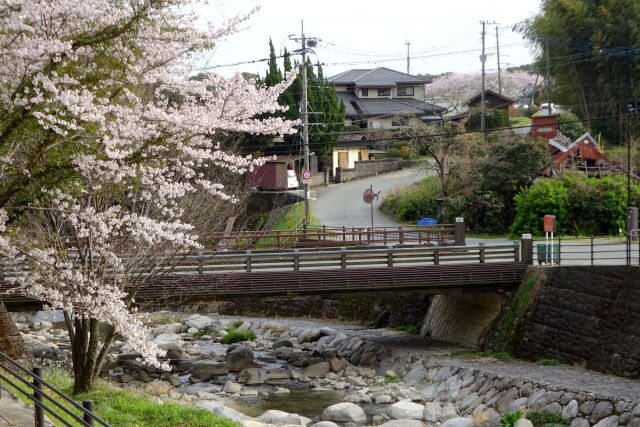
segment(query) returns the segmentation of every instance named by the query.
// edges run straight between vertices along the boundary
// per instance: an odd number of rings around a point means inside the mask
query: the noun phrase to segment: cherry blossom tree
[[[200,246],[192,225],[186,222],[183,200],[201,192],[232,202],[236,199],[209,171],[216,169],[242,174],[262,161],[225,152],[214,142],[215,136],[227,131],[260,134],[289,134],[297,123],[278,118],[258,119],[259,114],[281,111],[276,99],[296,76],[291,75],[274,87],[260,88],[240,75],[228,79],[209,73],[194,81],[187,78],[200,56],[238,28],[248,17],[239,16],[218,26],[196,24],[199,18],[188,12],[189,0],[0,0],[0,199],[0,246],[5,274],[15,280],[21,292],[46,302],[50,308],[63,310],[71,341],[76,393],[92,389],[109,348],[117,334],[125,338],[143,361],[162,370],[169,368],[162,358],[165,352],[149,341],[147,332],[131,308],[135,290],[165,271],[163,266],[186,249]],[[106,335],[99,334],[100,321],[110,326]]]
[[[446,106],[456,113],[464,110],[464,106],[469,99],[481,92],[481,74],[466,74],[450,73],[434,79],[432,83],[425,86],[425,98],[427,101]],[[535,85],[537,80],[536,75],[521,71],[515,71],[502,73],[501,78],[502,95],[512,98],[515,98],[522,94],[523,89],[529,84]],[[498,78],[497,73],[490,73],[486,75],[485,88],[498,92]]]

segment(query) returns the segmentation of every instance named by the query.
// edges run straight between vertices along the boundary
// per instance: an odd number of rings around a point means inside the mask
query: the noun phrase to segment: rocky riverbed
[[[498,426],[501,414],[521,410],[547,410],[571,420],[571,426],[640,426],[640,383],[570,367],[551,367],[517,362],[449,357],[460,348],[421,337],[384,329],[367,329],[355,326],[288,319],[264,319],[228,316],[160,312],[144,315],[154,342],[167,351],[172,372],[163,372],[142,365],[126,342],[115,342],[102,374],[125,387],[136,387],[160,401],[175,401],[194,405],[230,418],[248,427],[268,425],[315,425],[321,427],[336,425],[374,425],[397,426],[439,425],[450,426]],[[47,360],[66,360],[69,352],[68,336],[55,313],[40,312],[36,314],[16,314],[14,318],[33,354]],[[232,330],[254,332],[256,340],[227,345],[219,341]]]

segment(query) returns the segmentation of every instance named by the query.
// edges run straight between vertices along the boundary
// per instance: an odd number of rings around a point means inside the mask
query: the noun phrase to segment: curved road
[[[350,182],[338,184],[331,184],[325,187],[318,187],[311,192],[312,201],[311,210],[320,223],[330,226],[365,227],[371,226],[370,206],[364,203],[362,196],[364,191],[372,184],[374,191],[380,190],[380,198],[374,201],[374,226],[395,226],[402,225],[383,215],[379,210],[381,203],[393,190],[408,186],[417,181],[427,176],[426,168],[411,168],[373,176]]]

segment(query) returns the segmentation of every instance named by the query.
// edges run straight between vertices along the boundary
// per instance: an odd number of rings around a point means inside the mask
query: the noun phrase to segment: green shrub
[[[243,341],[252,341],[256,339],[256,336],[254,332],[247,330],[239,330],[231,329],[227,330],[228,334],[221,339],[221,343],[226,344],[230,344]]]
[[[505,128],[509,127],[509,118],[507,110],[488,109],[485,113],[485,129]],[[479,131],[481,127],[481,110],[473,110],[470,114],[466,124],[466,129],[469,131]]]
[[[407,188],[402,192],[396,192],[385,199],[381,206],[381,211],[387,215],[392,217],[400,222],[414,222],[422,217],[437,217],[438,209],[438,202],[437,198],[440,193],[440,185],[438,180],[435,176],[430,176]]]
[[[570,420],[567,419],[558,414],[542,410],[544,411],[538,411],[528,412],[526,418],[535,426],[555,425],[568,426],[570,425]]]
[[[616,235],[625,228],[627,195],[626,176],[611,176],[586,178],[582,173],[566,173],[560,178],[539,179],[531,187],[523,189],[514,198],[516,213],[511,232],[517,235],[523,233],[542,234],[542,217],[548,213],[556,216],[558,234],[583,235]],[[640,198],[640,186],[633,181],[631,195],[632,205],[637,204]]]
[[[557,366],[560,364],[557,360],[553,359],[542,359],[538,362],[542,365],[545,366]]]
[[[523,417],[524,413],[523,411],[515,411],[517,412],[507,413],[503,414],[503,415],[500,420],[500,426],[503,427],[513,427],[518,420]]]
[[[232,325],[232,329],[237,329],[245,322],[242,320],[235,320],[237,321],[233,321],[231,325]]]

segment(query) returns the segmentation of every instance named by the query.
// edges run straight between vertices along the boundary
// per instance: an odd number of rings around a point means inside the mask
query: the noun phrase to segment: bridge
[[[217,239],[218,244],[206,250],[181,254],[172,263],[159,268],[161,274],[144,281],[144,285],[131,289],[140,303],[172,303],[240,296],[266,296],[391,291],[425,291],[433,293],[499,291],[519,286],[528,264],[564,265],[631,264],[640,257],[640,244],[619,238],[541,241],[535,242],[527,235],[522,240],[497,244],[455,245],[455,241],[465,237],[454,231],[456,227],[435,229],[366,230],[308,230],[304,235],[266,234],[235,235]],[[8,306],[23,306],[32,301],[16,292],[3,299]],[[16,286],[9,281],[0,282],[0,294]],[[143,277],[148,274],[143,267],[133,273]],[[229,250],[235,247],[259,249]],[[260,249],[269,245],[272,249]]]

